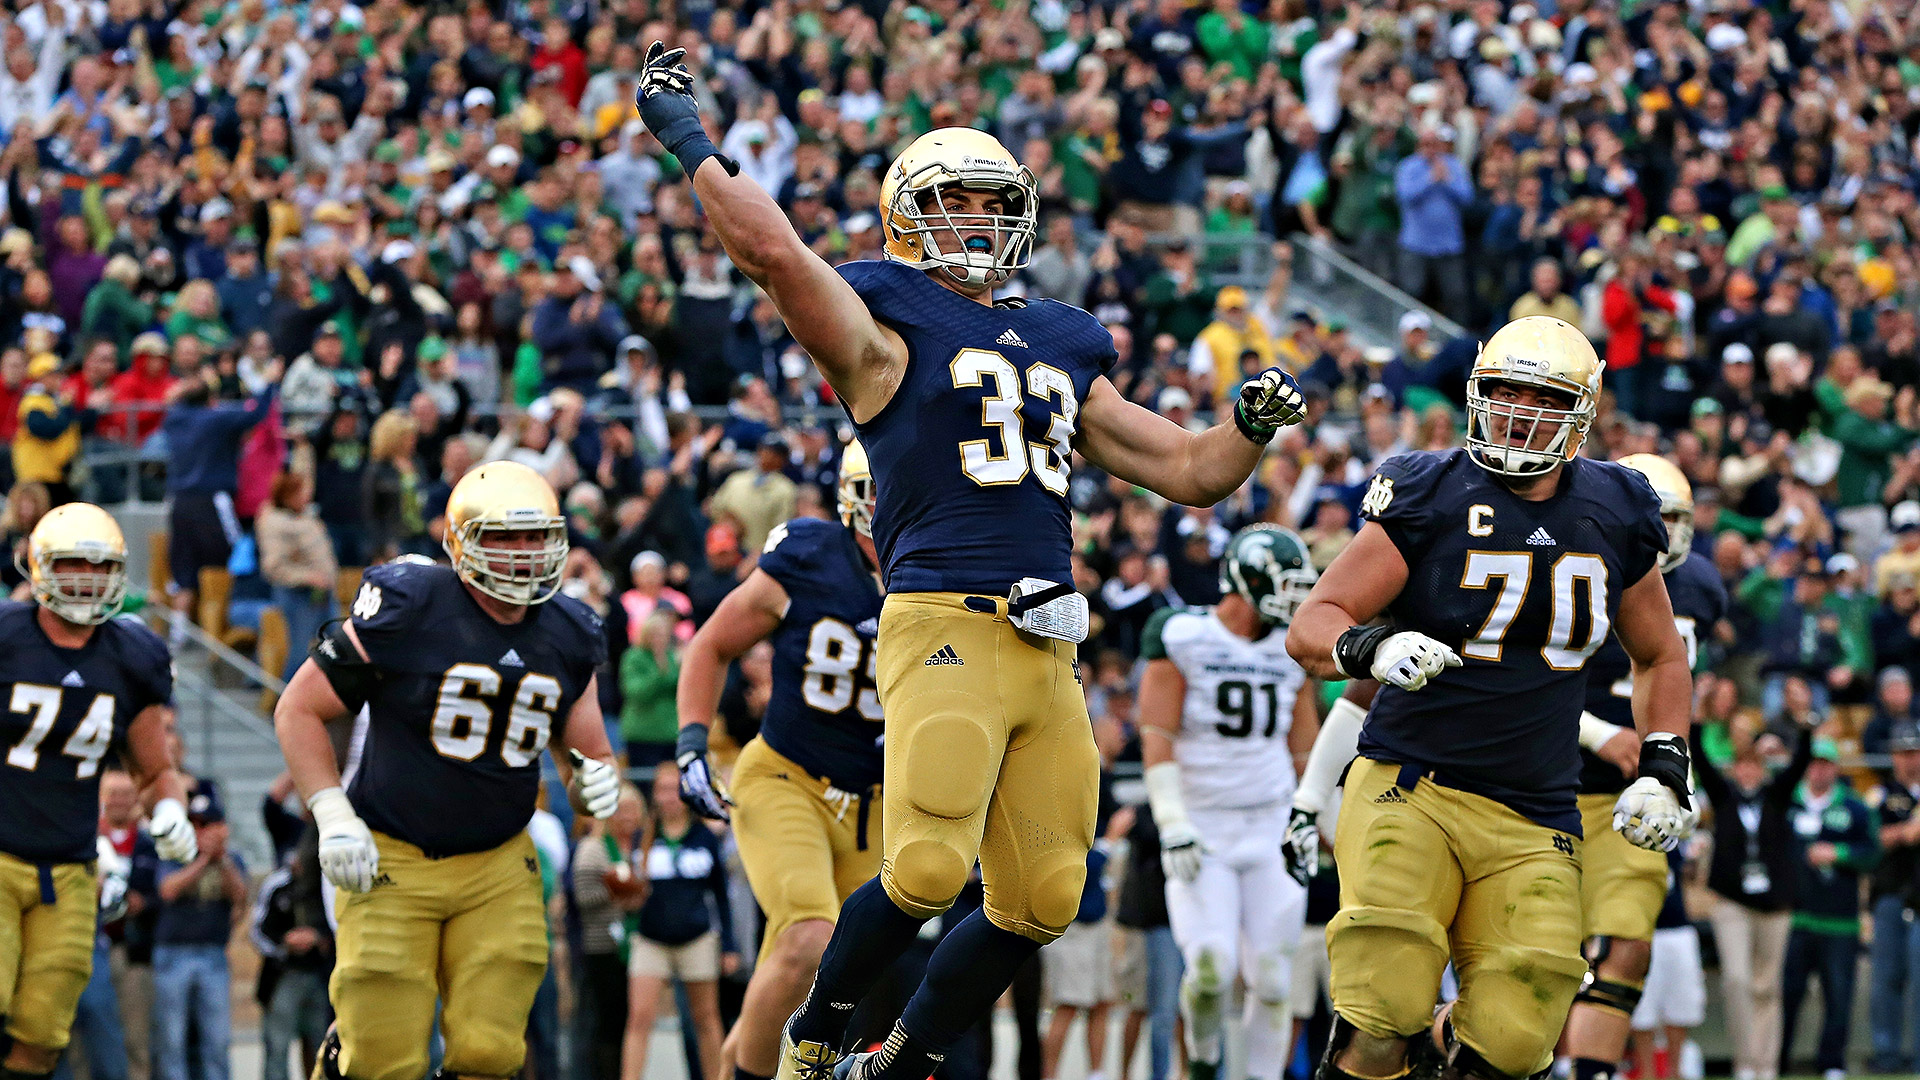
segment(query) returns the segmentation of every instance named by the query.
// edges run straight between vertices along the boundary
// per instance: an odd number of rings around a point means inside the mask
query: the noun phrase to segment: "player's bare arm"
[[[683,49],[668,50],[657,41],[648,50],[640,82],[638,106],[649,129],[685,166],[708,220],[732,262],[769,295],[798,342],[809,353],[833,389],[847,404],[859,422],[882,409],[904,372],[907,350],[899,335],[879,324],[846,281],[803,243],[773,197],[716,150],[701,124],[690,90],[692,76],[681,63]]]
[[[681,773],[681,796],[698,814],[716,820],[729,820],[732,801],[707,758],[709,726],[717,711],[728,665],[775,631],[789,609],[791,601],[784,587],[771,575],[758,568],[724,599],[690,642],[683,656],[681,672],[675,691],[679,730],[674,759]]]
[[[1174,756],[1174,742],[1180,730],[1182,705],[1187,689],[1185,678],[1173,660],[1163,657],[1149,661],[1142,674],[1137,706],[1142,745],[1143,777],[1160,836],[1162,869],[1170,880],[1191,881],[1199,874],[1205,848],[1188,815],[1182,793],[1180,767]]]
[[[1187,689],[1185,679],[1172,659],[1160,658],[1148,662],[1143,670],[1137,698],[1137,721],[1142,738],[1142,763],[1145,768],[1174,760],[1173,743],[1181,728],[1181,706]]]
[[[1633,693],[1632,707],[1636,727],[1642,737],[1659,731],[1685,737],[1691,721],[1692,683],[1685,644],[1677,629],[1663,575],[1656,566],[1622,594],[1615,630],[1632,663]]]
[[[1309,681],[1295,697],[1292,712],[1292,722],[1288,732],[1288,745],[1293,758],[1296,775],[1304,774],[1320,728],[1320,719],[1316,702],[1318,685]]]
[[[1355,626],[1364,625],[1380,615],[1404,587],[1409,573],[1406,562],[1383,528],[1368,521],[1322,575],[1288,630],[1287,652],[1316,679],[1344,679],[1333,657],[1334,647],[1342,635]]]
[[[617,808],[621,778],[619,767],[608,740],[598,697],[597,680],[596,676],[590,678],[569,712],[560,734],[559,745],[551,750],[561,780],[568,791],[576,810],[601,819],[609,818]]]
[[[1265,447],[1242,436],[1232,423],[1223,423],[1197,434],[1123,397],[1106,377],[1096,379],[1080,411],[1074,448],[1099,468],[1130,483],[1147,488],[1178,504],[1207,507],[1223,500],[1237,490],[1257,466]]]
[[[349,619],[324,629],[315,654],[330,657],[331,670],[324,670],[312,656],[300,666],[278,702],[274,716],[275,729],[292,779],[321,831],[319,854],[323,872],[339,887],[362,893],[371,888],[379,858],[370,830],[353,809],[342,788],[340,768],[326,727],[348,717],[357,707],[350,707],[336,687],[371,678],[369,659]]]
[[[127,734],[128,753],[126,762],[129,773],[140,790],[142,803],[150,812],[161,800],[170,798],[184,803],[187,796],[186,784],[168,750],[169,736],[174,727],[174,712],[170,706],[155,704],[147,707],[134,717]]]

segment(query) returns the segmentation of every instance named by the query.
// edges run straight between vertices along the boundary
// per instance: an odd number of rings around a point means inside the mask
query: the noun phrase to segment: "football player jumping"
[[[777,203],[715,148],[703,128],[680,51],[653,44],[643,68],[637,105],[646,125],[679,160],[731,261],[766,292],[835,391],[869,453],[878,493],[872,531],[887,587],[878,640],[877,679],[886,714],[883,856],[880,876],[847,899],[810,992],[784,1034],[778,1074],[922,1080],[955,1040],[981,1018],[1036,949],[1059,936],[1078,910],[1095,818],[1098,755],[1077,673],[1076,644],[1086,636],[1086,601],[1072,585],[1068,467],[1075,451],[1112,475],[1184,504],[1212,505],[1242,485],[1278,427],[1299,421],[1305,402],[1291,376],[1272,368],[1246,383],[1229,422],[1197,435],[1124,399],[1105,375],[1117,359],[1111,335],[1088,313],[1048,299],[994,301],[992,292],[1030,257],[1038,198],[1034,176],[991,136],[968,128],[940,128],[917,139],[887,169],[878,205],[887,259],[830,267],[801,241]],[[839,1061],[851,1008],[929,919],[948,909],[978,858],[985,885],[984,911],[964,920],[936,947],[924,978],[880,1052]]]
[[[1577,995],[1567,1023],[1565,1047],[1574,1060],[1574,1080],[1609,1080],[1625,1056],[1633,1012],[1643,993],[1655,928],[1668,886],[1668,860],[1660,853],[1632,845],[1609,826],[1616,800],[1636,775],[1640,744],[1630,707],[1634,684],[1628,655],[1616,639],[1609,638],[1588,662],[1587,706],[1580,723],[1581,765],[1579,804],[1585,836],[1581,844],[1583,933],[1589,939],[1595,977]],[[1637,453],[1617,463],[1645,475],[1657,496],[1669,539],[1667,552],[1659,561],[1690,670],[1698,665],[1698,642],[1725,614],[1729,603],[1719,575],[1708,560],[1689,557],[1693,532],[1691,487],[1682,471],[1662,457]]]
[[[452,568],[408,558],[369,569],[347,618],[325,626],[276,708],[275,723],[292,777],[315,817],[322,871],[342,892],[337,911],[337,959],[329,990],[337,1018],[315,1070],[329,1080],[417,1080],[425,1074],[437,1000],[446,1048],[440,1077],[510,1077],[523,1065],[527,1016],[547,965],[548,938],[536,852],[526,832],[541,781],[540,758],[552,738],[572,751],[572,763],[555,759],[579,809],[601,819],[612,815],[620,786],[600,715],[593,673],[605,647],[600,621],[584,604],[557,593],[569,545],[555,494],[541,475],[516,462],[493,462],[471,470],[450,493],[445,544]],[[365,746],[349,792],[344,790],[326,728],[364,707],[369,712]]]
[[[1181,996],[1191,1074],[1196,1080],[1214,1077],[1222,1060],[1224,1011],[1237,971],[1245,985],[1246,1075],[1256,1080],[1279,1080],[1284,1070],[1291,1026],[1288,994],[1292,953],[1304,925],[1307,894],[1289,875],[1274,836],[1286,827],[1297,759],[1305,759],[1319,722],[1305,672],[1285,651],[1285,628],[1317,579],[1303,540],[1289,530],[1262,523],[1233,535],[1220,561],[1221,601],[1211,610],[1164,609],[1147,622],[1138,704],[1146,787],[1160,835],[1169,919],[1186,963]]]
[[[691,807],[708,816],[726,819],[729,805],[746,875],[767,920],[760,955],[724,1055],[748,1075],[771,1076],[776,1066],[781,1027],[805,995],[845,898],[879,872],[881,823],[876,797],[882,774],[880,707],[874,682],[875,640],[882,599],[871,529],[875,493],[866,455],[857,439],[843,450],[837,496],[840,524],[800,517],[774,529],[754,571],[725,599],[692,640],[683,659],[677,699],[681,730],[677,752],[683,794]],[[743,748],[732,772],[730,793],[721,791],[706,758],[708,723],[717,711],[728,663],[768,637],[774,644],[772,692],[758,735]]]
[[[152,812],[150,828],[160,858],[189,863],[198,855],[196,838],[185,808],[186,788],[167,744],[173,721],[171,660],[165,643],[137,620],[116,618],[125,592],[125,543],[115,519],[96,506],[73,502],[49,511],[31,531],[21,568],[30,583],[33,602],[0,602],[0,687],[6,707],[0,718],[5,767],[0,769],[0,1013],[5,1016],[4,1056],[0,1056],[0,1078],[43,1077],[55,1071],[92,968],[98,900],[96,870],[100,769],[109,751],[124,761]]]
[[[1576,455],[1596,413],[1602,366],[1587,338],[1563,320],[1535,316],[1510,322],[1485,343],[1469,374],[1466,448],[1399,455],[1380,466],[1362,503],[1365,526],[1323,575],[1289,629],[1288,650],[1311,674],[1324,678],[1371,675],[1383,684],[1360,735],[1334,840],[1342,907],[1327,929],[1336,1027],[1320,1069],[1323,1078],[1389,1078],[1443,1053],[1445,1075],[1507,1080],[1543,1072],[1588,967],[1582,954],[1578,732],[1588,658],[1616,631],[1632,663],[1634,717],[1644,733],[1636,781],[1618,797],[1614,824],[1637,846],[1668,850],[1693,828],[1687,743],[1691,694],[1687,660],[1657,563],[1668,542],[1657,499],[1643,474]],[[1451,958],[1461,985],[1458,1000],[1435,1020],[1441,973]]]

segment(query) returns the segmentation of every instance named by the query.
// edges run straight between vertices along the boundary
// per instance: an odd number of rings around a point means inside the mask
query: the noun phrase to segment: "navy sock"
[[[911,998],[881,1054],[882,1076],[923,1080],[957,1041],[989,1012],[1023,967],[1041,947],[1039,942],[992,925],[982,910],[976,910],[955,927],[933,950],[922,984]]]
[[[814,1041],[840,1048],[855,1007],[870,988],[915,939],[924,921],[901,910],[888,896],[877,876],[856,890],[844,904],[807,998],[790,1023],[790,1032],[795,1041]]]
[[[1573,1062],[1573,1075],[1576,1080],[1612,1080],[1618,1069],[1617,1063],[1585,1058],[1575,1058]]]
[[[736,1065],[733,1071],[733,1080],[772,1080],[772,1077],[754,1073]]]

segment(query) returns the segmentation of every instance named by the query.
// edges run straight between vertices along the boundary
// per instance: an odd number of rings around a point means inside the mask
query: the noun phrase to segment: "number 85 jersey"
[[[590,682],[606,647],[599,619],[582,603],[562,594],[530,608],[518,624],[501,624],[482,610],[449,567],[405,560],[369,568],[352,606],[351,624],[379,677],[366,702],[369,714],[364,753],[347,794],[368,827],[416,846],[433,858],[493,849],[524,830],[535,808],[542,753]]]
[[[1419,631],[1455,649],[1464,663],[1411,692],[1385,685],[1373,704],[1358,747],[1364,757],[1425,768],[1439,782],[1501,802],[1541,825],[1580,836],[1578,721],[1585,697],[1588,659],[1605,643],[1619,610],[1620,594],[1651,572],[1668,541],[1657,498],[1642,474],[1609,462],[1575,457],[1563,467],[1556,492],[1544,501],[1523,500],[1470,460],[1465,450],[1401,454],[1381,464],[1362,503],[1363,516],[1382,527],[1408,566],[1408,579],[1387,610],[1396,628]]]
[[[797,518],[774,529],[756,566],[780,584],[789,598],[789,606],[771,639],[774,646],[772,690],[759,735],[768,746],[817,777],[849,792],[864,791],[881,782],[882,756],[879,744],[883,717],[876,689],[874,648],[882,598],[852,531],[840,523],[810,518]]]
[[[1110,333],[1086,311],[1053,300],[1010,300],[988,307],[936,284],[925,272],[892,262],[856,261],[837,268],[880,322],[902,335],[910,353],[903,379],[882,411],[857,426],[871,462],[877,496],[873,535],[889,592],[970,592],[1004,597],[1024,576],[1071,583],[1068,472],[1078,413],[1094,382],[1118,360]]]

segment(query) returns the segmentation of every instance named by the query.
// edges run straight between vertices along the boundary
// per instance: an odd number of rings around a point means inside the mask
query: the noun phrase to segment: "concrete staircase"
[[[255,874],[273,869],[272,848],[261,814],[262,799],[285,765],[269,719],[259,708],[261,687],[239,675],[236,669],[192,642],[175,650],[176,683],[175,688],[176,723],[186,747],[184,764],[193,774],[217,781],[226,806],[232,844]]]

